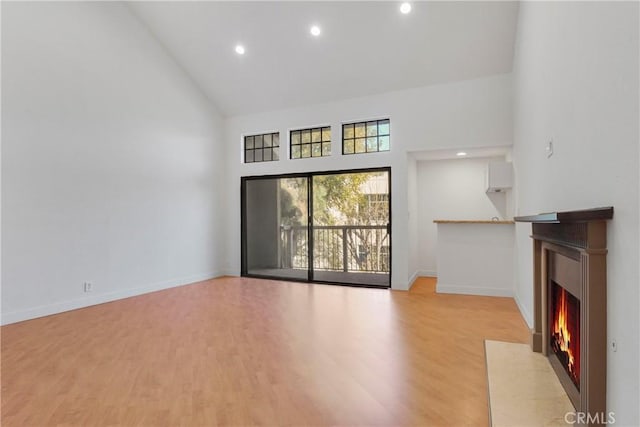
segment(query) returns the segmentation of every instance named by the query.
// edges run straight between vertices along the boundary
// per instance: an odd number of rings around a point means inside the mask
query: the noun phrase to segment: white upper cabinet
[[[513,170],[511,162],[492,161],[488,163],[485,176],[485,184],[486,192],[501,192],[512,188],[513,182]]]

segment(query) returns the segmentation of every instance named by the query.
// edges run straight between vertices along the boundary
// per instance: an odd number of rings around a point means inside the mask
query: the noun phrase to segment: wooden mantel
[[[517,222],[548,223],[586,222],[593,221],[609,220],[613,218],[613,207],[602,207],[591,209],[570,211],[546,213],[528,216],[518,216],[513,219]]]

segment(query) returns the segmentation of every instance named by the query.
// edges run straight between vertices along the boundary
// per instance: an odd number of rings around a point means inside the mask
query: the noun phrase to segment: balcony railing
[[[388,226],[382,225],[364,226],[346,225],[336,226],[316,226],[312,227],[314,247],[313,258],[313,264],[314,270],[351,272],[389,273],[389,237]],[[280,268],[308,269],[308,230],[306,226],[281,226]]]

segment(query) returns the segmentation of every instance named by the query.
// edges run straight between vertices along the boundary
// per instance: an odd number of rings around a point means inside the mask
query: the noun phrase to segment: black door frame
[[[249,176],[241,176],[241,276],[246,277],[298,282],[308,283],[329,284],[358,287],[385,289],[391,288],[393,250],[392,245],[392,179],[391,166],[374,168],[354,169],[322,171],[299,173]],[[385,286],[349,283],[341,283],[319,280],[315,280],[313,276],[313,254],[314,250],[313,233],[313,177],[317,176],[356,173],[365,173],[368,172],[388,172],[388,183],[389,219],[388,223],[389,249],[389,283]],[[308,205],[307,214],[308,263],[308,269],[307,280],[266,275],[248,274],[247,269],[247,238],[246,209],[246,183],[253,180],[270,179],[286,179],[288,178],[307,178],[308,182],[307,201]]]

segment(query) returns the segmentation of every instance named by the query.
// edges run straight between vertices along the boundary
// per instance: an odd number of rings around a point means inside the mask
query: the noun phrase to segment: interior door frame
[[[241,277],[245,277],[297,282],[324,284],[383,289],[390,289],[392,276],[392,259],[393,253],[392,240],[392,170],[390,166],[371,168],[336,170],[281,174],[246,176],[241,176]],[[313,256],[314,249],[313,232],[313,177],[318,176],[363,173],[369,172],[387,172],[388,180],[388,203],[389,219],[387,229],[389,244],[389,265],[388,284],[385,286],[365,284],[332,282],[314,279]],[[289,278],[277,276],[250,274],[247,270],[247,244],[246,203],[246,183],[253,180],[274,179],[286,179],[289,178],[307,178],[308,182],[307,201],[308,206],[307,213],[308,268],[306,280],[298,278]]]

